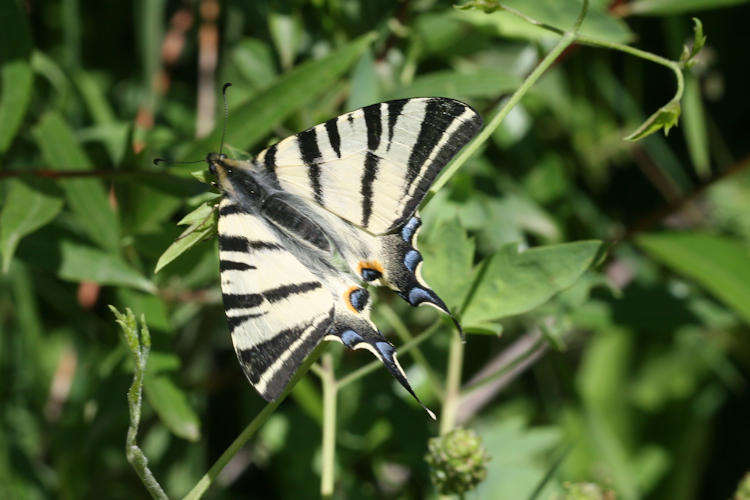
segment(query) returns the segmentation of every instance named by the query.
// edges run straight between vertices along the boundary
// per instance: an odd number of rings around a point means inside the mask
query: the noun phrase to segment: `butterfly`
[[[378,103],[338,116],[268,147],[250,161],[233,160],[220,153],[209,153],[206,159],[222,195],[218,208],[218,235],[222,298],[237,359],[252,386],[269,402],[279,397],[304,358],[323,340],[337,341],[352,349],[367,349],[382,362],[393,377],[420,403],[396,357],[395,349],[370,320],[371,298],[368,285],[389,287],[413,306],[428,304],[450,315],[447,306],[423,280],[420,273],[422,258],[415,241],[421,222],[416,211],[439,172],[459,150],[473,138],[482,126],[481,116],[467,104],[448,98],[411,98]]]

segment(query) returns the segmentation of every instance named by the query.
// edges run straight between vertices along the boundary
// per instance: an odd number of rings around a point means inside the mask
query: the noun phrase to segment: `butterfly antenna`
[[[223,101],[224,109],[224,119],[219,150],[219,154],[223,153],[222,152],[228,120],[228,108],[227,89],[233,85],[229,81],[223,85],[222,90]]]
[[[153,158],[153,164],[157,166],[162,165],[166,166],[181,165],[186,165],[190,164],[203,163],[206,161],[205,159],[192,161],[182,161],[178,162],[170,160],[163,158]]]

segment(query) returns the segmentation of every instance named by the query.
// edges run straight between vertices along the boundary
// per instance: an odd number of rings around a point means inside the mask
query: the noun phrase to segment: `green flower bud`
[[[434,485],[441,494],[447,495],[452,494],[461,495],[474,488],[486,478],[487,472],[486,465],[490,458],[482,446],[480,438],[473,430],[457,428],[442,436],[431,438],[428,443],[428,452],[424,457],[430,468],[430,474]]]
[[[750,471],[741,479],[734,496],[734,500],[750,500]]]

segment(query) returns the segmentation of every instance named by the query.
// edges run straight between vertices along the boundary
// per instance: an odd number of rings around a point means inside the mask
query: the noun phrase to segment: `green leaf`
[[[232,112],[227,122],[226,142],[238,148],[247,150],[256,144],[286,118],[299,108],[313,101],[319,93],[329,87],[356,61],[372,42],[375,34],[367,34],[322,58],[302,64],[280,77],[273,86],[260,92]],[[218,144],[221,134],[221,124],[218,124],[215,130],[206,137],[194,143],[181,157],[192,158],[203,156]]]
[[[351,79],[350,92],[346,107],[348,109],[356,109],[380,101],[380,94],[378,82],[378,76],[375,69],[375,62],[370,50],[366,50],[362,55],[354,68]]]
[[[186,219],[192,220],[193,218],[197,221],[193,223],[166,249],[157,262],[154,273],[158,273],[163,268],[183,253],[202,241],[214,237],[216,233],[216,229],[217,215],[216,211],[209,207],[210,213],[200,219],[194,215],[203,213],[208,205],[204,204],[199,207],[184,218],[182,222]]]
[[[424,262],[422,269],[425,280],[446,303],[452,311],[459,311],[471,283],[475,245],[469,238],[457,219],[452,219],[446,223],[440,224],[438,228],[430,233],[428,238],[423,245]]]
[[[742,4],[747,2],[747,0],[636,0],[627,4],[626,13],[633,15],[671,15],[702,10],[712,10],[724,7],[729,7]]]
[[[28,107],[32,90],[33,76],[30,64],[31,50],[31,39],[27,19],[18,1],[2,1],[0,5],[0,18],[2,25],[0,32],[0,153],[5,153],[14,138]]]
[[[485,266],[481,266],[474,292],[461,318],[462,322],[468,326],[476,324],[478,325],[505,317],[526,312],[544,303],[557,293],[569,287],[589,268],[594,264],[601,250],[602,245],[600,241],[591,240],[563,244],[543,246],[519,252],[517,244],[510,244],[503,247],[490,257]]]
[[[11,259],[18,244],[22,238],[48,223],[59,213],[63,206],[62,193],[54,184],[37,180],[25,180],[13,179],[8,182],[8,189],[0,215],[0,251],[2,255],[2,266],[3,272],[7,272]]]
[[[389,99],[403,98],[419,96],[449,96],[457,98],[492,98],[515,89],[522,83],[518,77],[508,72],[491,69],[479,69],[471,72],[445,71],[439,71],[415,78],[411,84],[401,87],[388,94]]]
[[[114,250],[119,249],[119,224],[114,212],[109,203],[107,193],[100,181],[95,179],[75,178],[58,181],[65,191],[68,203],[91,239],[105,249]],[[85,171],[93,169],[91,162],[79,145],[71,130],[63,118],[54,111],[44,115],[37,126],[33,130],[33,134],[47,164],[52,170],[70,170]]]
[[[679,101],[671,101],[658,110],[647,119],[633,132],[624,139],[628,141],[637,141],[663,128],[666,136],[672,127],[677,125],[681,110]]]
[[[57,272],[60,278],[77,282],[84,281],[92,281],[104,285],[127,286],[139,289],[153,294],[157,290],[153,283],[133,269],[117,255],[105,252],[100,249],[70,240],[62,240],[60,244],[60,264]]]
[[[561,2],[545,0],[504,0],[500,2],[489,2],[485,1],[475,2],[481,9],[456,11],[460,18],[478,25],[493,27],[499,35],[535,40],[559,36],[518,16],[514,13],[502,10],[506,8],[515,10],[529,18],[561,31],[568,31],[572,28],[581,11],[582,0]],[[634,37],[625,22],[612,16],[607,10],[604,3],[590,2],[588,11],[579,30],[579,34],[616,43],[626,43]],[[489,14],[484,11],[501,6],[501,10]]]
[[[683,105],[684,109],[683,118],[684,125],[683,130],[693,166],[699,177],[705,180],[709,178],[711,174],[710,156],[708,134],[703,104],[701,97],[699,81],[693,74],[687,74],[685,80],[685,90],[683,98]]]
[[[198,417],[187,401],[185,393],[173,383],[171,379],[166,376],[151,376],[147,373],[144,385],[145,393],[150,403],[166,427],[177,436],[193,442],[200,440],[200,426]]]
[[[736,239],[697,232],[686,233],[674,232],[665,232],[641,236],[636,239],[637,244],[650,254],[676,271],[693,279],[730,307],[750,325],[750,254],[745,246]]]

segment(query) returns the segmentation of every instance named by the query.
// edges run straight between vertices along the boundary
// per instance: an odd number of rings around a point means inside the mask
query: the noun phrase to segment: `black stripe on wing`
[[[304,359],[322,339],[329,327],[333,317],[333,308],[323,316],[319,316],[307,322],[279,331],[270,339],[250,348],[237,350],[237,355],[244,372],[252,385],[258,389],[262,397],[268,401],[272,401],[281,395],[292,376]],[[258,387],[260,380],[264,376],[269,379],[264,388]],[[280,366],[274,367],[275,362],[286,354],[286,359]],[[304,340],[292,347],[300,338]],[[267,373],[271,368],[275,368],[272,373]]]
[[[394,229],[413,215],[440,171],[453,157],[459,150],[473,138],[481,127],[481,120],[477,114],[471,119],[464,122],[452,133],[450,137],[441,147],[425,170],[411,197],[406,204],[399,219],[390,227]]]
[[[367,228],[372,213],[373,185],[377,176],[378,168],[380,157],[369,151],[365,155],[364,169],[361,181],[361,188],[360,192],[362,196],[362,226]]]
[[[388,123],[388,142],[387,151],[389,151],[393,141],[395,125],[404,107],[408,101],[408,99],[402,99],[398,100],[390,101],[387,103]]]
[[[368,106],[362,109],[366,126],[367,136],[367,142],[369,151],[375,151],[379,148],[382,133],[381,110],[381,104],[380,103]]]
[[[317,203],[322,205],[322,188],[320,180],[320,169],[319,162],[322,160],[315,127],[298,134],[297,138],[300,154],[303,161],[308,168],[308,175],[314,195],[314,198]]]
[[[341,141],[337,123],[338,117],[329,120],[325,122],[325,128],[332,148],[336,154],[338,158],[341,158],[341,153],[340,149]]]

